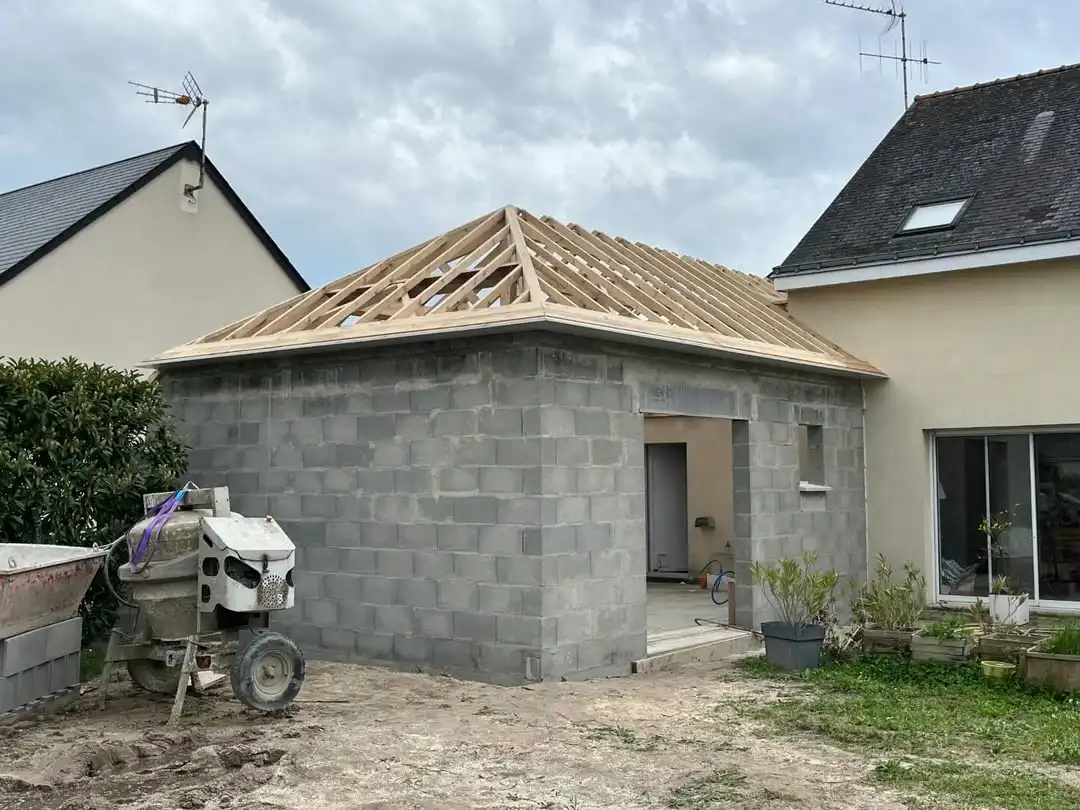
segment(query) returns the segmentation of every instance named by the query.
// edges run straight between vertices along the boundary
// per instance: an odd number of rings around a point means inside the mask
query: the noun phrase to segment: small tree
[[[67,359],[59,362],[0,359],[0,541],[83,546],[112,542],[140,518],[142,493],[174,488],[186,465],[186,448],[170,419],[158,383],[129,372]],[[85,640],[100,638],[112,625],[116,607],[101,579],[105,571],[95,579],[82,605]]]

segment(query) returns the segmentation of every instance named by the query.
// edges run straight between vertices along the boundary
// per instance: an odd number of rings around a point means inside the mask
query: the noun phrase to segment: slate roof
[[[0,194],[0,286],[9,281],[161,174],[181,159],[199,160],[200,146],[191,141]],[[310,290],[309,286],[208,159],[206,165],[208,178],[214,182],[301,291]]]
[[[864,264],[995,249],[1028,243],[1080,239],[1080,65],[1072,65],[920,96],[911,105],[782,264],[771,273],[774,278]],[[913,206],[971,196],[970,203],[951,229],[916,234],[896,235],[899,227]]]

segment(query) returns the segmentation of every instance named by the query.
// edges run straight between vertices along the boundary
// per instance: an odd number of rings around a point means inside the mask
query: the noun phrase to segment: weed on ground
[[[743,674],[759,677],[794,679],[809,687],[804,693],[769,704],[760,704],[749,709],[755,716],[775,722],[782,727],[819,733],[843,744],[928,755],[960,748],[975,749],[994,756],[1072,765],[1080,764],[1080,699],[1053,697],[1010,681],[1000,682],[983,678],[977,664],[956,667],[927,663],[914,663],[903,657],[879,657],[823,667],[800,676],[783,675],[766,664],[763,658],[748,659],[740,664]]]
[[[1080,790],[1061,783],[1051,777],[1010,769],[991,769],[959,763],[925,762],[915,763],[897,760],[889,760],[877,766],[873,775],[874,781],[894,787],[911,788],[956,802],[952,806],[960,808],[993,808],[997,810],[1074,810],[1080,806]]]

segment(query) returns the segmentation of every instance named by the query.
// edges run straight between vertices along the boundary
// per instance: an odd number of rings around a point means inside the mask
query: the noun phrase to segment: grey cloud
[[[209,154],[304,273],[319,283],[508,202],[762,274],[784,256],[902,111],[900,88],[890,68],[858,64],[857,45],[876,47],[880,21],[810,0],[413,0],[390,3],[367,0],[188,0],[182,4],[135,0],[64,3],[59,0],[8,0],[0,5],[0,47],[6,62],[0,81],[0,188],[8,188],[182,140],[180,111],[141,106],[126,80],[175,85],[190,68],[211,98]],[[1052,0],[960,2],[909,0],[912,38],[947,63],[932,71],[933,87],[946,87],[1067,62],[1079,13]]]

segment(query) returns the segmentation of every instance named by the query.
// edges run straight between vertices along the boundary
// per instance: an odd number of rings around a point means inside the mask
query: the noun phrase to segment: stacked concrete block
[[[566,337],[531,334],[348,354],[340,353],[168,372],[162,380],[190,445],[190,476],[201,486],[229,485],[235,510],[248,514],[274,514],[298,546],[297,605],[277,622],[314,656],[434,668],[502,683],[623,672],[645,653],[645,496],[643,411],[736,419],[736,556],[741,623],[756,624],[766,614],[746,575],[749,563],[813,549],[848,574],[865,565],[862,498],[861,399],[858,383],[706,361]],[[822,420],[829,484],[822,510],[805,510],[798,489],[798,453],[792,442],[799,419],[814,415]]]
[[[0,713],[18,708],[48,695],[79,684],[82,619],[77,617],[8,638],[0,641]]]
[[[752,629],[775,616],[760,590],[749,583],[752,562],[767,564],[813,552],[821,569],[835,568],[842,578],[864,579],[866,572],[866,527],[863,455],[863,409],[861,384],[856,380],[774,369],[750,368],[672,358],[666,363],[640,356],[626,367],[642,394],[642,410],[732,419],[736,604],[737,624]],[[799,425],[820,427],[823,440],[825,486],[804,492],[800,486]]]
[[[644,509],[641,417],[631,413],[632,395],[621,379],[621,363],[597,356],[578,366],[573,355],[544,349],[535,338],[523,337],[399,353],[346,356],[166,375],[167,392],[192,448],[189,474],[200,486],[229,485],[234,509],[247,514],[273,513],[298,546],[297,607],[277,619],[282,628],[318,657],[430,667],[495,681],[515,682],[629,667],[630,658],[644,655]]]

